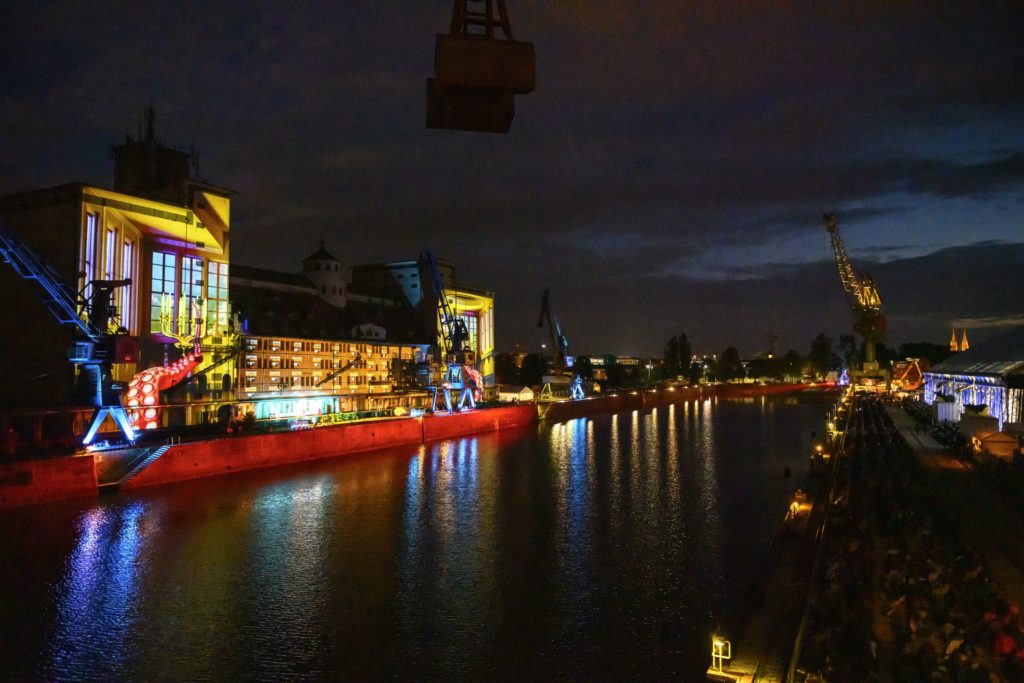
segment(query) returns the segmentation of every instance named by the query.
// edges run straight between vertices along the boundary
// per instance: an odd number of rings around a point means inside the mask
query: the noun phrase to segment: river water
[[[698,678],[709,662],[710,633],[738,615],[743,590],[781,521],[794,480],[785,478],[784,467],[803,472],[815,432],[821,435],[827,403],[812,398],[696,399],[651,410],[581,419],[289,467],[0,513],[0,679],[186,680],[598,678]]]

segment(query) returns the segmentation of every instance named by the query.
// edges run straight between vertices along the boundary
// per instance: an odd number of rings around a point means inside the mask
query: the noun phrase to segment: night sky
[[[837,337],[852,327],[820,214],[834,209],[856,269],[869,271],[880,287],[890,324],[889,342],[948,341],[950,325],[967,326],[973,340],[1024,317],[1024,2],[636,2],[507,0],[515,37],[536,43],[538,88],[517,100],[513,131],[504,136],[425,129],[425,80],[432,72],[434,34],[448,29],[450,1],[291,3],[8,2],[0,5],[0,194],[76,181],[112,186],[111,145],[136,132],[145,106],[156,106],[158,140],[198,151],[201,177],[234,189],[232,261],[292,271],[320,240],[347,264],[414,258],[425,246],[456,263],[458,280],[497,291],[498,349],[538,347],[536,320],[543,288],[552,288],[551,302],[576,353],[659,354],[667,337],[685,331],[697,351],[716,352],[733,343],[746,356],[765,350],[769,332],[779,336],[778,349],[806,350],[817,331]]]

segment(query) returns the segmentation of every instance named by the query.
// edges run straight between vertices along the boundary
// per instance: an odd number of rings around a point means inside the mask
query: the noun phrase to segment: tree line
[[[695,356],[690,341],[684,332],[665,341],[661,359],[642,360],[636,364],[624,365],[613,355],[598,356],[599,364],[595,365],[589,356],[576,357],[572,372],[589,381],[596,379],[612,387],[648,384],[663,381],[674,381],[695,384],[702,381],[716,381],[723,382],[746,378],[784,380],[810,376],[825,377],[828,373],[857,365],[863,356],[863,344],[852,335],[842,335],[834,346],[832,338],[820,333],[811,340],[807,355],[790,348],[783,354],[760,354],[744,362],[736,346],[729,346],[713,356]],[[549,359],[538,353],[527,353],[520,362],[515,354],[499,353],[495,355],[495,375],[497,384],[538,386],[549,371]],[[888,348],[879,342],[876,347],[876,357],[881,365],[888,366],[890,361],[908,358],[924,358],[935,364],[951,355],[946,347],[925,342],[905,343],[896,348]]]

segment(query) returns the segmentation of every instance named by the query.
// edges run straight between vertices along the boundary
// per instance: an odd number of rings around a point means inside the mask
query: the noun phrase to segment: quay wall
[[[21,460],[0,462],[0,509],[96,495],[98,491],[96,471],[93,456],[71,456],[33,460]]]
[[[400,418],[331,426],[297,431],[221,438],[175,445],[135,477],[121,485],[121,489],[135,489],[259,468],[337,457],[374,450],[405,445],[418,445],[431,441],[528,424],[538,420],[534,406],[524,405],[505,408],[488,409],[453,415],[428,416],[420,418]]]
[[[531,424],[537,421],[538,417],[536,407],[530,403],[499,408],[495,408],[450,415],[442,414],[434,415],[423,419],[423,443],[487,431],[492,431]]]
[[[122,484],[121,488],[130,489],[147,487],[247,470],[328,458],[392,447],[425,443],[482,432],[515,428],[535,423],[540,418],[555,422],[593,415],[639,410],[713,396],[726,397],[776,395],[800,392],[808,385],[725,385],[679,388],[674,391],[636,391],[590,397],[582,401],[515,405],[456,414],[382,420],[339,425],[306,430],[211,439],[175,445],[134,478]],[[0,462],[0,509],[96,495],[98,491],[96,465],[92,455]]]

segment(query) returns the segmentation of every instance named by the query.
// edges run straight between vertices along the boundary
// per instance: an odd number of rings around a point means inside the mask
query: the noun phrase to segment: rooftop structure
[[[952,398],[956,405],[956,415],[963,415],[965,405],[986,405],[990,414],[998,419],[1000,428],[1006,423],[1018,423],[1024,421],[1022,410],[1024,403],[1024,326],[1012,328],[976,344],[967,350],[960,352],[924,371],[925,401],[932,404],[940,395]]]

